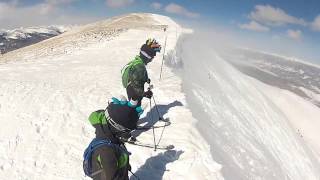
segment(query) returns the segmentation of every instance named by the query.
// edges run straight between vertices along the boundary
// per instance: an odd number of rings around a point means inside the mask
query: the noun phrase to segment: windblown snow
[[[163,129],[155,129],[155,137],[160,146],[175,145],[174,150],[156,150],[127,144],[127,148],[131,152],[130,161],[133,171],[141,180],[150,179],[212,180],[229,179],[272,179],[315,180],[319,179],[318,132],[306,133],[311,141],[303,140],[294,128],[300,126],[306,131],[313,122],[293,123],[294,115],[284,107],[285,103],[274,98],[270,98],[270,93],[285,98],[286,103],[300,102],[297,112],[303,118],[303,108],[320,115],[319,109],[311,103],[298,98],[293,94],[286,95],[277,93],[279,89],[263,84],[239,72],[223,60],[219,53],[201,46],[202,42],[192,39],[178,40],[187,31],[169,18],[164,16],[149,14],[131,14],[77,28],[43,42],[5,54],[0,60],[0,121],[2,125],[0,133],[0,179],[53,180],[90,179],[84,175],[82,168],[82,159],[83,151],[94,136],[94,129],[86,119],[92,111],[105,108],[110,98],[126,93],[121,84],[120,72],[123,66],[137,54],[141,45],[149,37],[155,37],[162,45],[166,44],[166,65],[163,69],[161,81],[159,79],[163,53],[159,54],[147,67],[151,82],[154,86],[154,96],[161,114],[166,118],[170,118],[171,125]],[[145,113],[140,125],[160,125],[154,106],[150,108],[148,100],[144,100]],[[153,145],[153,135],[152,131],[137,132],[139,141]],[[135,180],[134,175],[129,178]]]
[[[237,71],[221,56],[222,51],[212,49],[212,42],[195,35],[184,40],[178,56],[183,63],[183,69],[178,72],[184,80],[183,88],[187,95],[187,101],[196,119],[198,119],[197,127],[210,145],[213,158],[223,166],[222,173],[225,179],[280,179],[293,179],[297,180],[306,179],[315,180],[320,179],[320,163],[319,155],[320,145],[319,141],[320,133],[316,130],[319,125],[320,110],[310,102],[306,101],[290,92],[266,85]],[[193,51],[197,47],[197,54]]]

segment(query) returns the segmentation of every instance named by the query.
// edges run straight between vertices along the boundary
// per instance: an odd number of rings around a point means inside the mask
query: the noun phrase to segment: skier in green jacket
[[[144,89],[144,85],[146,82],[150,85],[150,79],[148,78],[148,74],[146,69],[146,65],[153,60],[153,59],[158,51],[159,53],[161,49],[161,45],[154,39],[148,39],[145,44],[143,44],[140,50],[140,54],[135,57],[135,59],[130,62],[123,68],[122,73],[122,81],[123,85],[126,89],[128,97],[129,100],[133,99],[138,101],[138,105],[141,105],[142,98],[144,97],[151,98],[153,94],[151,90],[149,88],[146,92]]]

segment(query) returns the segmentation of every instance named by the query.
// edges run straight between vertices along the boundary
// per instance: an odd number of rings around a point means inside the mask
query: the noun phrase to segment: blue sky
[[[274,51],[279,50],[278,52],[309,59],[320,64],[320,1],[318,0],[255,0],[161,0],[157,1],[137,0],[0,0],[0,28],[8,29],[17,27],[26,26],[57,24],[75,24],[86,23],[108,18],[108,17],[132,12],[148,12],[168,15],[184,25],[208,29],[212,28],[219,29],[224,32],[229,31],[233,36],[254,41],[260,48]]]

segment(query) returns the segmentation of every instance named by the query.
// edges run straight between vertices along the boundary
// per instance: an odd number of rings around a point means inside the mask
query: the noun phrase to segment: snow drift
[[[226,60],[222,58],[220,49],[214,49],[217,45],[213,39],[205,39],[197,34],[181,40],[176,52],[174,64],[181,64],[177,70],[183,79],[183,88],[186,93],[189,106],[195,118],[198,120],[197,125],[198,129],[210,145],[213,158],[223,166],[222,172],[225,179],[293,179],[297,180],[306,179],[315,180],[320,178],[320,167],[319,160],[292,126],[291,122],[293,113],[286,111],[285,103],[276,103],[275,98],[270,98],[276,93],[270,93],[271,89],[276,89],[263,84],[241,73],[228,64]],[[303,121],[310,125],[315,124],[311,121]],[[319,133],[312,136],[319,139]],[[292,98],[291,103],[297,103]],[[282,108],[279,108],[278,104],[282,104]],[[308,106],[313,106],[310,102]],[[302,115],[300,117],[307,118]],[[317,113],[319,116],[319,109]]]

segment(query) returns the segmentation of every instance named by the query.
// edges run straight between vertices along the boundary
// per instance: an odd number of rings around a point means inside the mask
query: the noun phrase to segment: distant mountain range
[[[22,28],[11,30],[0,30],[0,53],[2,54],[33,44],[61,34],[70,29],[71,29],[71,27],[59,26],[49,26],[47,27],[38,27]]]

